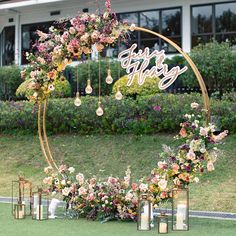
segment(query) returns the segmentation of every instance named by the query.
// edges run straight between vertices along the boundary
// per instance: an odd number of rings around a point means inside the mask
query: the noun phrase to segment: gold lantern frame
[[[208,93],[203,79],[198,69],[194,63],[191,59],[188,54],[187,54],[174,42],[168,38],[160,34],[150,30],[140,27],[135,27],[137,26],[133,27],[132,31],[140,31],[148,33],[160,38],[175,48],[185,59],[186,60],[193,71],[197,79],[202,92],[203,101],[204,105],[204,109],[206,110],[206,122],[209,122],[210,118],[210,106]],[[50,146],[48,140],[46,129],[46,116],[48,101],[48,97],[44,102],[40,102],[38,106],[38,134],[40,142],[40,145],[44,158],[48,165],[54,169],[58,170],[58,166],[52,154]]]

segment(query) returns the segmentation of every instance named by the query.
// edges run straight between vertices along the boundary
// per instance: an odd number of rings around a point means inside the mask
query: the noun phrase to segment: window
[[[192,9],[192,47],[193,47],[200,43],[206,43],[210,41],[214,38],[219,42],[227,41],[231,42],[232,46],[236,46],[236,1],[234,2],[220,3],[201,6],[193,6]]]
[[[123,13],[119,14],[119,20],[127,20],[129,24],[133,23],[141,27],[149,29],[155,32],[160,33],[172,40],[180,46],[181,46],[182,37],[181,34],[181,8],[174,8],[170,9],[162,9],[146,11],[131,13]],[[131,37],[129,44],[136,42],[141,50],[147,47],[154,49],[160,50],[164,49],[168,53],[173,53],[177,51],[165,42],[159,38],[151,34],[144,32],[134,32]]]
[[[1,50],[1,57],[2,57],[0,61],[3,66],[8,65],[10,65],[14,63],[15,47],[15,26],[10,26],[4,28],[1,34],[1,39],[0,44]]]
[[[53,25],[53,22],[42,22],[44,23],[39,23],[24,25],[22,25],[22,64],[27,64],[28,62],[26,58],[26,52],[28,52],[32,51],[32,48],[38,38],[37,32],[35,31],[40,30],[47,33],[51,25]]]

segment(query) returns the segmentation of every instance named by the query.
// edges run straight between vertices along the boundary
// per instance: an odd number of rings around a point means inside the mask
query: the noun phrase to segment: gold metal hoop
[[[144,28],[140,27],[134,27],[134,31],[141,31],[152,34],[162,39],[174,47],[186,60],[192,69],[197,79],[202,92],[204,107],[206,111],[206,122],[209,122],[210,116],[210,106],[208,93],[203,79],[199,71],[194,63],[188,55],[175,43],[171,40],[164,36],[160,34]],[[38,132],[40,143],[40,145],[44,158],[48,165],[54,169],[58,170],[59,169],[53,157],[49,144],[46,131],[46,114],[48,102],[48,98],[44,101],[43,108],[43,114],[42,111],[42,103],[39,103],[38,110]]]

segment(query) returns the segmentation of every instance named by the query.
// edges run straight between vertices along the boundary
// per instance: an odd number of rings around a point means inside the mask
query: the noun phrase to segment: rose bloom
[[[179,131],[180,136],[184,138],[187,137],[187,133],[185,128],[181,128],[180,133]]]
[[[78,189],[79,195],[85,195],[87,193],[87,189],[83,188],[85,187],[81,187]]]
[[[191,108],[193,109],[197,109],[199,106],[199,104],[195,102],[191,103]]]
[[[167,192],[161,192],[160,197],[160,198],[165,199],[167,196]]]
[[[196,156],[194,152],[190,150],[187,154],[187,159],[189,160],[193,160],[197,157]]]
[[[83,42],[87,42],[89,37],[89,35],[90,34],[86,33],[80,37],[80,40]]]
[[[76,179],[79,183],[79,185],[82,185],[84,182],[84,175],[81,173],[80,173],[76,175]]]
[[[207,170],[210,172],[215,170],[214,165],[212,161],[209,161],[207,164]]]
[[[128,192],[125,197],[126,202],[127,201],[131,201],[133,197],[133,194],[130,192]]]
[[[66,187],[62,190],[62,194],[65,196],[68,196],[71,190],[70,188]]]
[[[71,34],[75,34],[75,32],[76,32],[74,27],[70,27],[69,30],[70,35]]]
[[[180,168],[178,164],[174,163],[172,166],[172,171],[173,169],[174,173],[178,173],[179,168]]]
[[[158,167],[161,169],[166,169],[167,167],[167,163],[164,161],[159,161],[158,163]]]
[[[203,136],[207,136],[208,132],[208,130],[206,128],[200,127],[200,135]]]
[[[159,186],[161,190],[165,190],[167,186],[167,181],[165,179],[161,179],[158,183],[158,187]]]
[[[98,39],[100,34],[96,29],[91,35],[91,38],[94,39]]]
[[[94,193],[90,193],[87,198],[88,201],[94,201],[95,199]]]
[[[49,166],[44,168],[44,172],[47,174],[52,170],[54,169],[50,166]]]
[[[139,186],[140,191],[145,192],[148,190],[148,185],[143,183],[142,182]]]
[[[62,165],[60,166],[58,172],[59,170],[59,173],[65,172],[67,170],[67,166],[66,165]]]
[[[92,186],[95,186],[96,184],[96,180],[97,182],[96,178],[92,178],[89,180],[89,184]]]
[[[53,184],[52,183],[52,178],[50,177],[46,177],[45,179],[44,177],[43,183],[49,185]]]
[[[137,190],[138,186],[138,184],[136,183],[132,183],[131,187],[133,191],[134,189],[134,191]]]

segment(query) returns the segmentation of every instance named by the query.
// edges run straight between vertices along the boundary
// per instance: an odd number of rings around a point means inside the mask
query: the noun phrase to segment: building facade
[[[229,41],[234,49],[236,46],[236,1],[222,0],[130,0],[113,0],[112,5],[113,10],[118,13],[118,17],[122,20],[126,20],[139,26],[147,28],[162,34],[168,37],[182,47],[185,52],[188,52],[199,43],[205,43],[215,38],[218,42]],[[23,65],[27,63],[25,53],[30,50],[37,37],[35,32],[37,29],[45,31],[56,21],[62,18],[73,17],[79,12],[95,12],[99,8],[103,9],[104,1],[100,0],[98,5],[97,0],[50,0],[0,0],[0,66],[14,64]],[[130,40],[131,43],[136,42],[140,48],[149,47],[155,49],[162,49],[171,54],[175,53],[175,49],[168,45],[160,39],[152,37],[151,35],[139,32],[134,32]]]

